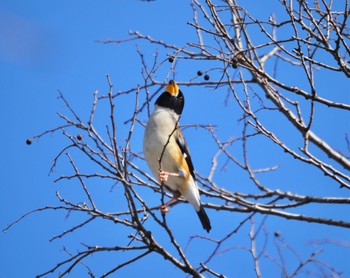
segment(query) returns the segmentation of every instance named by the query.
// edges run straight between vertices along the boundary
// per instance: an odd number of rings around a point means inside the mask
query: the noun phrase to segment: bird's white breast
[[[162,170],[176,173],[180,171],[171,157],[170,153],[179,152],[174,136],[170,136],[174,133],[178,119],[178,116],[174,112],[169,109],[160,107],[157,106],[149,119],[145,129],[143,146],[144,150],[144,155],[148,165],[155,177],[158,177],[158,173],[160,169],[159,161],[163,151],[163,155],[161,161]],[[172,184],[170,177],[170,181],[166,184],[174,191],[178,190],[176,184]]]
[[[161,170],[173,173],[181,175],[177,177],[170,175],[166,184],[172,191],[177,191],[181,193],[187,201],[191,203],[198,212],[200,208],[200,198],[197,185],[187,168],[187,171],[181,167],[181,163],[185,162],[182,152],[177,143],[174,134],[175,128],[177,128],[177,123],[179,116],[169,109],[156,106],[154,111],[149,119],[145,129],[144,140],[144,155],[149,167],[153,173],[153,175],[159,179],[158,175],[160,168],[159,161],[161,157]]]

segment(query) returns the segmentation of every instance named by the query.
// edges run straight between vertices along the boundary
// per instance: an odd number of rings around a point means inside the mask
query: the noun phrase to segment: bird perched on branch
[[[155,107],[153,112],[149,119],[145,129],[143,145],[145,158],[150,169],[166,189],[173,193],[173,198],[160,207],[163,214],[168,212],[168,206],[176,201],[182,195],[195,209],[204,229],[209,232],[211,228],[210,221],[200,201],[199,190],[195,178],[193,165],[187,145],[178,123],[180,117],[184,107],[184,96],[176,83],[171,79],[164,92],[158,98],[155,103]]]

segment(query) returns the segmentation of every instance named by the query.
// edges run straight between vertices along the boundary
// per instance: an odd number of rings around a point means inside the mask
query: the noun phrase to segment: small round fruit
[[[174,62],[174,58],[173,57],[169,57],[168,60],[171,64],[172,63]]]
[[[197,74],[198,76],[202,76],[203,74],[203,72],[199,70],[198,69]]]
[[[77,135],[77,139],[78,141],[82,140],[83,136],[80,134]]]
[[[238,66],[238,61],[235,57],[233,60],[232,58],[231,64],[232,62],[232,66],[235,70]]]
[[[210,77],[207,73],[204,77],[204,80],[208,81],[210,78]]]
[[[27,140],[26,138],[26,143],[27,145],[31,145],[32,143],[32,139],[28,138]]]

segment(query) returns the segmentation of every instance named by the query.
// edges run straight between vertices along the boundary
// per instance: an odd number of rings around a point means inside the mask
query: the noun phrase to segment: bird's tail
[[[205,211],[203,206],[201,204],[200,209],[197,213],[202,225],[205,230],[209,233],[209,232],[211,229],[210,219],[209,218]]]

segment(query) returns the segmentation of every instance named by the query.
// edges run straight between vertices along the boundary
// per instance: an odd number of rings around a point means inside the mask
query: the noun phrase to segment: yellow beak
[[[170,80],[165,90],[165,91],[169,93],[173,96],[177,96],[179,92],[179,88],[177,84],[172,80]]]

